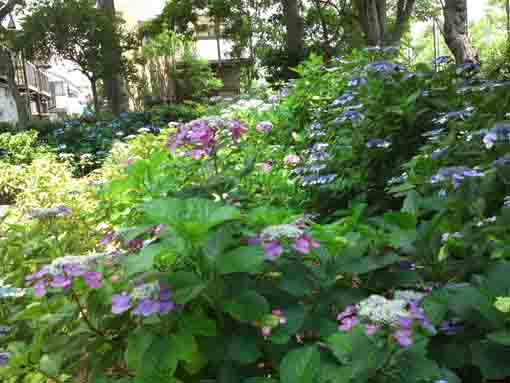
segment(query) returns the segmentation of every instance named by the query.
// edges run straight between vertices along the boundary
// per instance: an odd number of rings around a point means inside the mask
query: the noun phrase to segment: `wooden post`
[[[27,106],[27,113],[30,120],[32,117],[29,87],[28,82],[28,78],[26,70],[26,63],[24,54],[22,51],[21,55],[21,59],[22,71],[24,79],[25,87],[25,95]]]

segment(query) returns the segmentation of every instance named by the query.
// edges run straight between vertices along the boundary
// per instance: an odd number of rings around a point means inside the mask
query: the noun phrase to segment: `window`
[[[64,83],[65,82],[51,82],[50,85],[50,90],[53,95],[58,97],[59,96],[66,96],[67,94],[66,87]]]

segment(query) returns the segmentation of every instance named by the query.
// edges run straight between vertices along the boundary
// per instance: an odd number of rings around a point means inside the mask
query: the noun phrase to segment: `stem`
[[[80,313],[90,330],[103,337],[107,335],[106,334],[98,329],[94,327],[88,318],[83,307],[80,302],[78,295],[77,295],[73,290],[72,295],[76,302],[78,306]]]

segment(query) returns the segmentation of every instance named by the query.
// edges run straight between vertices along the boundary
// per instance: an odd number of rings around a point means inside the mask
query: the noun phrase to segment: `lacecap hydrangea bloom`
[[[66,256],[56,259],[50,264],[45,266],[38,271],[30,275],[26,279],[27,284],[33,287],[36,297],[44,297],[48,288],[61,288],[68,292],[71,288],[75,279],[82,278],[90,289],[99,289],[102,285],[102,274],[96,271],[96,269],[99,263],[110,263],[115,262],[118,253],[106,253],[86,256]]]
[[[119,315],[133,308],[132,314],[135,316],[140,316],[147,317],[156,314],[164,315],[176,309],[176,305],[172,299],[173,294],[169,288],[157,282],[142,284],[136,287],[129,293],[125,292],[118,294],[112,295],[112,313]]]

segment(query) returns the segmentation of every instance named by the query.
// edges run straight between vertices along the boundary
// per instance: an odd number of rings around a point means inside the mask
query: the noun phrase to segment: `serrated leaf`
[[[265,260],[264,251],[260,246],[249,246],[247,247],[241,247],[229,252],[220,254],[216,258],[216,264],[220,274],[226,274],[243,272],[253,274],[257,273],[259,271]]]
[[[320,353],[316,347],[312,346],[310,347],[305,347],[293,350],[286,355],[281,362],[279,370],[280,370],[280,379],[282,383],[312,383],[320,373],[320,360],[321,358]]]

